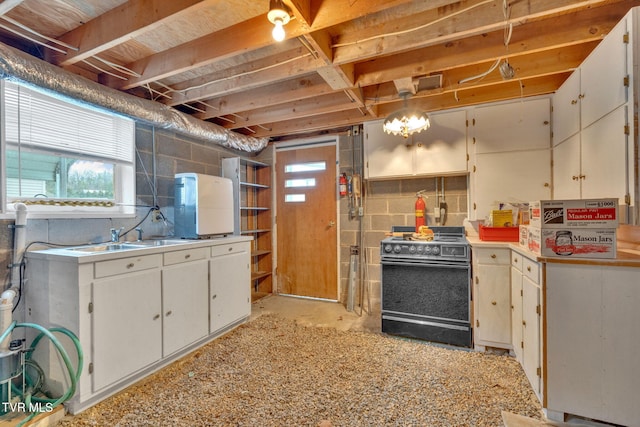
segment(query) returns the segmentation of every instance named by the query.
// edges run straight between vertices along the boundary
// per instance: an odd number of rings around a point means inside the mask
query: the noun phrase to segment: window
[[[131,119],[84,105],[9,81],[4,80],[1,87],[2,151],[3,178],[2,205],[6,213],[11,212],[16,201],[26,203],[30,213],[44,214],[48,217],[95,217],[133,214],[135,197],[134,151],[135,145],[135,123]]]

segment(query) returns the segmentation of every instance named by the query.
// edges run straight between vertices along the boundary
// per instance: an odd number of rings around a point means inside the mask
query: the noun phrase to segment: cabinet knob
[[[491,258],[494,259],[497,257],[496,254],[491,254]]]
[[[522,322],[523,326],[526,326],[526,322],[524,319]]]
[[[172,312],[170,309],[166,314],[166,316],[170,316],[172,313]]]
[[[491,304],[495,306],[496,304],[497,306],[497,302],[496,301],[492,301]]]
[[[130,263],[126,265],[126,268],[129,269],[133,268],[135,264],[134,263]]]
[[[515,258],[514,261],[514,263],[518,263],[518,258]]]
[[[529,272],[531,272],[531,268],[529,265],[527,268],[528,273]]]
[[[573,177],[572,175],[572,180],[578,181],[577,180],[580,178],[578,176],[574,175]]]
[[[233,247],[229,247],[228,250],[229,252],[233,251]]]
[[[549,186],[550,188],[550,184],[547,182],[545,182],[544,185],[544,187],[548,188]]]
[[[212,299],[216,299],[217,297],[217,296],[215,293],[213,296],[212,294]]]
[[[577,104],[578,101],[576,100],[572,100],[571,103],[571,105],[573,105]]]
[[[186,259],[189,259],[191,256],[191,254],[187,254],[183,257]]]
[[[153,320],[158,320],[160,318],[160,314],[156,314],[153,318]]]

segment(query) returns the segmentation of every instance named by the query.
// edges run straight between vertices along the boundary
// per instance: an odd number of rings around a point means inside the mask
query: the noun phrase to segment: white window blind
[[[93,158],[108,159],[130,163],[134,161],[134,148],[132,142],[135,124],[133,120],[71,103],[33,90],[29,88],[6,81],[4,97],[5,119],[5,136],[7,144],[37,149],[44,148],[61,153],[70,153],[84,157],[88,156]]]

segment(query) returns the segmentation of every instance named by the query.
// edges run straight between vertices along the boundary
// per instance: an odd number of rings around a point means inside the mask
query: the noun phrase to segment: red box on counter
[[[485,241],[495,241],[514,242],[518,242],[519,238],[519,227],[487,227],[483,225],[479,225],[479,236],[480,240]]]

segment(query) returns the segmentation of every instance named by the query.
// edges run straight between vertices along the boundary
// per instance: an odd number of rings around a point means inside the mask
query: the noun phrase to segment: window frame
[[[15,148],[14,144],[9,144],[6,140],[5,84],[8,79],[0,79],[0,218],[13,218],[15,214],[15,203],[24,200],[31,218],[100,218],[131,217],[135,216],[136,184],[135,162],[136,136],[136,122],[132,119],[103,108],[83,105],[67,96],[59,94],[38,87],[13,80],[10,82],[48,97],[59,103],[71,104],[76,109],[88,111],[95,110],[102,114],[118,116],[127,120],[125,127],[128,131],[130,147],[125,147],[125,151],[131,150],[130,160],[125,160],[107,157],[83,156],[81,152],[75,154],[71,152],[63,155],[73,158],[98,160],[114,164],[114,195],[112,206],[104,206],[105,199],[95,199],[99,206],[84,206],[81,202],[77,205],[69,204],[61,205],[57,204],[41,205],[32,203],[44,200],[53,201],[71,201],[76,200],[87,203],[93,199],[53,199],[21,198],[16,202],[6,194],[7,183],[6,162],[6,152],[8,147]],[[59,155],[59,150],[43,147],[39,147],[37,152]]]

